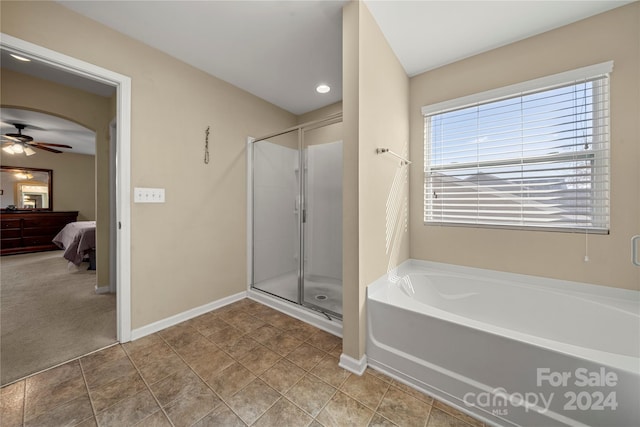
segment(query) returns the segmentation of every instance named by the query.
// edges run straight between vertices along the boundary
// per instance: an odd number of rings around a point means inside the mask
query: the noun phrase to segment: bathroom
[[[359,373],[367,366],[367,288],[409,259],[414,259],[595,285],[638,292],[640,270],[632,264],[630,239],[640,231],[640,158],[637,93],[639,69],[637,3],[409,77],[396,58],[364,3],[350,3],[343,13],[343,101],[321,115],[342,113],[342,136],[325,141],[342,143],[342,230],[341,259],[342,307],[324,310],[300,310],[298,315],[313,317],[323,327],[343,336],[342,366]],[[165,58],[156,52],[149,54],[136,44],[127,58],[105,59],[65,36],[49,41],[44,30],[36,35],[3,20],[3,31],[134,76],[138,96],[132,106],[136,114],[133,128],[132,185],[167,187],[168,203],[160,208],[137,205],[132,206],[132,308],[131,329],[137,339],[152,330],[155,324],[208,303],[252,291],[248,209],[247,136],[257,138],[321,118],[317,117],[297,118],[235,92],[226,82],[211,82],[197,72],[175,62],[164,68]],[[610,216],[609,234],[576,233],[471,227],[433,226],[424,224],[424,106],[599,63],[613,61],[610,93],[611,101]],[[173,149],[155,151],[156,141],[184,139],[201,143],[203,123],[215,116],[211,167],[204,169],[199,144],[183,157],[176,156]],[[12,16],[25,15],[38,21],[38,28],[59,30],[55,23],[43,21],[29,5],[9,5]],[[196,118],[184,111],[164,112],[167,99],[206,112]],[[170,230],[159,236],[156,231],[179,218],[188,224],[178,233]],[[162,129],[157,123],[177,121],[193,125],[182,131]],[[194,248],[177,248],[171,255],[162,249],[183,241],[195,242]],[[191,183],[211,182],[206,192],[191,189]],[[384,147],[413,163],[407,164],[388,153],[376,152]],[[229,105],[211,105],[211,99],[232,99]],[[127,60],[147,56],[154,66]],[[169,77],[168,70],[184,73],[188,78]],[[222,139],[242,142],[232,145],[215,145]],[[54,4],[52,14],[65,16]],[[212,88],[200,96],[200,86]],[[294,213],[295,198],[287,208]],[[184,81],[195,82],[185,88]],[[188,181],[169,178],[188,177]]]
[[[637,167],[638,149],[636,120],[637,98],[625,95],[628,86],[637,87],[638,61],[625,46],[626,31],[605,31],[608,40],[603,74],[610,75],[610,113],[611,153],[607,159],[610,170],[610,216],[604,227],[555,229],[548,227],[456,227],[425,223],[424,118],[421,109],[429,105],[572,70],[600,63],[604,56],[583,42],[591,25],[607,26],[623,18],[613,12],[527,39],[408,78],[391,53],[367,10],[345,10],[345,26],[352,18],[358,30],[354,36],[345,31],[343,122],[343,297],[342,330],[344,350],[340,365],[354,372],[362,372],[368,364],[471,413],[480,418],[498,424],[512,422],[523,425],[578,423],[604,425],[611,423],[623,425],[639,417],[631,402],[622,396],[638,396],[640,374],[637,370],[638,298],[640,279],[636,250],[640,203]],[[582,343],[569,337],[580,335],[579,330],[562,332],[554,341],[617,354],[621,364],[602,356],[582,364],[576,360],[553,360],[553,353],[546,354],[526,349],[532,343],[525,340],[524,351],[509,344],[504,344],[516,360],[531,360],[530,365],[515,365],[525,377],[535,372],[542,360],[560,372],[573,372],[580,365],[594,375],[602,365],[617,377],[618,402],[626,411],[605,408],[603,418],[579,411],[574,419],[571,412],[556,408],[536,409],[551,414],[535,418],[531,409],[518,414],[519,405],[503,408],[483,409],[466,405],[458,391],[486,391],[486,385],[475,390],[468,381],[454,384],[436,380],[443,369],[434,368],[433,375],[420,379],[430,361],[439,358],[425,350],[423,363],[415,362],[416,353],[405,349],[429,324],[404,313],[422,309],[411,302],[399,311],[391,308],[401,297],[384,290],[400,286],[407,274],[419,277],[429,273],[404,262],[411,259],[429,261],[429,268],[452,270],[466,279],[490,276],[491,280],[510,281],[513,285],[485,297],[483,305],[489,311],[511,311],[501,308],[501,302],[520,313],[566,310],[566,318],[560,317],[554,322],[575,323],[602,337],[601,342]],[[433,331],[424,337],[426,347],[438,337],[437,345],[450,345],[462,353],[478,351],[479,357],[491,360],[504,355],[454,344],[457,332],[444,328],[443,332]],[[529,297],[526,291],[509,299],[510,291],[529,281],[547,288],[539,295]],[[505,379],[499,386],[530,390],[532,385],[522,378],[512,384]],[[499,344],[472,332],[469,342],[501,348]],[[598,294],[619,302],[606,309],[599,310]],[[381,70],[366,77],[366,87],[357,70]],[[457,285],[445,281],[438,291],[450,289],[453,295]],[[492,366],[482,363],[498,379],[501,365]],[[581,307],[580,298],[593,298],[596,305]],[[554,334],[532,326],[543,340]],[[515,319],[505,318],[503,326],[517,328]],[[328,330],[333,330],[329,321],[314,320]],[[349,47],[360,46],[358,55],[349,56]],[[589,360],[589,356],[577,352],[575,358]],[[545,291],[567,289],[568,295]],[[398,159],[394,154],[413,160],[412,164]],[[629,184],[620,188],[614,184],[622,180]],[[457,292],[475,293],[474,287]],[[393,153],[380,153],[380,148],[390,149]],[[402,338],[406,332],[410,337],[403,345]],[[544,388],[547,397],[555,388]],[[444,360],[456,357],[443,353]],[[450,367],[458,376],[463,371]],[[606,418],[613,413],[622,418]],[[617,331],[612,337],[607,328]],[[460,265],[471,269],[458,271]],[[526,50],[526,58],[517,54]],[[530,320],[534,325],[546,322]]]

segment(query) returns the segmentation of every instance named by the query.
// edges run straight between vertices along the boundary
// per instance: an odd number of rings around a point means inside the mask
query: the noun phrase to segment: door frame
[[[116,100],[117,143],[116,152],[117,169],[114,177],[110,177],[111,182],[115,177],[116,197],[116,213],[118,226],[116,244],[116,268],[117,341],[122,342],[131,341],[131,235],[130,176],[131,172],[130,161],[131,91],[131,78],[126,76],[18,38],[0,32],[0,46],[4,49],[20,55],[36,59],[58,69],[115,87],[117,91]]]
[[[249,298],[287,314],[288,315],[311,324],[325,331],[337,336],[342,337],[342,321],[334,318],[327,319],[320,313],[302,305],[294,304],[279,297],[273,296],[267,293],[257,290],[252,287],[253,279],[253,160],[253,145],[257,138],[248,137],[246,142],[247,192],[246,230],[247,230],[246,240],[247,256],[247,284],[246,291]]]
[[[259,290],[255,291],[253,287],[254,279],[253,263],[255,254],[253,244],[254,224],[253,187],[254,167],[253,161],[254,143],[263,141],[295,131],[298,131],[298,142],[299,170],[303,172],[306,159],[304,148],[304,132],[320,128],[343,121],[342,112],[327,115],[323,118],[299,124],[286,129],[265,135],[258,138],[252,137],[247,137],[246,148],[247,194],[246,237],[247,251],[247,292],[249,296],[269,305],[276,303],[280,310],[284,311],[288,309],[295,310],[298,314],[291,314],[295,317],[306,309],[313,312],[320,313],[329,318],[329,322],[341,322],[341,317],[337,317],[338,313],[331,312],[311,303],[304,303],[304,257],[305,253],[304,232],[304,220],[299,220],[298,226],[300,239],[299,240],[298,293],[298,300],[296,304],[299,309],[284,302],[277,302],[277,299],[286,300],[281,297],[274,296],[265,300],[260,298],[267,293]],[[303,216],[303,209],[306,209],[306,188],[305,190],[306,180],[304,173],[300,173],[299,184],[300,215]],[[324,324],[319,325],[315,319],[310,320],[304,315],[305,320],[321,328],[337,335],[340,335],[341,327],[337,329],[329,323],[328,326]]]
[[[110,214],[109,219],[110,223],[109,234],[109,292],[113,293],[117,293],[117,258],[118,254],[117,249],[118,218],[117,207],[119,204],[117,201],[117,192],[116,179],[109,178],[109,210]],[[117,147],[118,143],[117,128],[117,117],[114,117],[109,126],[109,177],[117,177]]]

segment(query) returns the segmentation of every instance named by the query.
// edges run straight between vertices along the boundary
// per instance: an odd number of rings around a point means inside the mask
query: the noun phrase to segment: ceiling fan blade
[[[34,146],[39,146],[37,145],[43,146],[56,147],[67,148],[71,149],[74,147],[68,146],[70,145],[51,143],[39,142],[34,142],[36,141],[30,143],[30,145]]]
[[[51,148],[45,146],[37,145],[31,145],[31,146],[42,150],[49,151],[55,153],[62,153],[62,151]]]
[[[16,142],[20,142],[22,141],[18,138],[7,135],[2,135],[2,137],[10,140]]]

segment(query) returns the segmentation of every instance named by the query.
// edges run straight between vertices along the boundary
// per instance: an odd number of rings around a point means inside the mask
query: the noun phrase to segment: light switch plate
[[[165,188],[146,188],[134,187],[134,203],[165,203]]]

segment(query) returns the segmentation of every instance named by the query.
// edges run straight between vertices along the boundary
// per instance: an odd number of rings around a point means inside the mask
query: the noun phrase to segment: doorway
[[[120,343],[130,341],[131,337],[130,270],[130,127],[131,81],[128,77],[60,53],[5,34],[1,34],[0,41],[0,49],[43,63],[59,72],[68,73],[115,87],[117,92],[116,113],[117,126],[116,145],[116,159],[117,166],[115,175],[111,178],[114,182],[115,187],[116,219],[117,226],[115,252],[115,270],[117,339]]]
[[[306,124],[268,136],[255,139],[252,144],[252,199],[251,284],[252,288],[297,305],[322,313],[330,318],[342,319],[342,139],[333,127],[341,121],[341,117],[337,116],[328,119]]]

